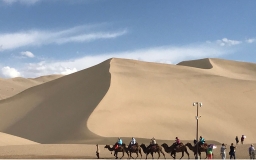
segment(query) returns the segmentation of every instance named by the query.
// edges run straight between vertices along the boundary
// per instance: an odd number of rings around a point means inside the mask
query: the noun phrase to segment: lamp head
[[[199,106],[200,105],[201,108],[203,104],[200,102]]]

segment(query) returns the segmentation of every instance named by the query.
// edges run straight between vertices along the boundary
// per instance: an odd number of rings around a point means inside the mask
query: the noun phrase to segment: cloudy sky
[[[0,78],[10,78],[19,76],[30,78],[52,74],[69,74],[92,66],[112,57],[133,59],[145,61],[175,64],[181,61],[204,58],[218,58],[256,63],[256,1],[252,0],[235,1],[233,0],[211,0],[207,1],[203,0],[190,1],[180,0],[172,1],[162,0],[45,0],[0,0]]]

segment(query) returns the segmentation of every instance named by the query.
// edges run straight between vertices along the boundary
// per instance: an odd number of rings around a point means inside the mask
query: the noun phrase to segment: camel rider
[[[136,142],[136,141],[134,137],[132,137],[132,139],[129,145],[129,148],[137,143]]]
[[[205,143],[205,139],[201,136],[200,135],[199,145],[201,146]]]
[[[118,139],[117,144],[115,148],[116,149],[122,145],[122,140],[119,136]]]
[[[193,142],[194,144],[195,146],[197,144],[197,140],[195,138]]]
[[[180,141],[178,137],[176,137],[175,140],[174,146],[174,150],[178,149],[177,148],[178,145],[179,147]]]
[[[150,144],[147,148],[147,149],[155,145],[157,145],[155,138],[153,137],[151,140]]]
[[[155,139],[154,136],[151,140],[151,144],[150,142],[151,145],[156,145],[157,144]]]

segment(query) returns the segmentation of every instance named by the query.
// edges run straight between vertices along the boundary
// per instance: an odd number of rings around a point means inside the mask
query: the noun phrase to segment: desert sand
[[[176,65],[146,62],[126,59],[112,58],[94,66],[66,76],[51,78],[45,80],[17,78],[16,82],[0,79],[0,95],[4,95],[0,103],[0,130],[0,136],[7,140],[1,142],[0,158],[95,158],[96,144],[100,144],[100,157],[105,158],[114,158],[107,149],[103,149],[105,144],[114,144],[118,137],[122,137],[127,145],[132,137],[136,137],[139,143],[148,144],[151,138],[155,137],[160,145],[165,142],[170,145],[174,142],[174,138],[178,136],[182,142],[192,142],[196,135],[196,107],[191,104],[197,101],[202,102],[203,106],[199,110],[199,135],[203,136],[208,143],[216,144],[218,148],[214,150],[215,158],[219,158],[220,143],[230,144],[235,142],[235,136],[246,135],[245,144],[237,146],[237,158],[249,158],[247,149],[251,143],[256,143],[256,130],[254,126],[256,105],[256,64],[210,58],[180,62]],[[6,92],[2,88],[6,86],[16,88],[17,92]],[[171,158],[169,154],[165,153],[167,158]],[[194,157],[191,150],[190,157]],[[182,154],[178,153],[178,157]]]
[[[64,75],[47,75],[49,76],[44,76],[36,78],[24,78],[20,77],[7,79],[0,78],[0,100],[8,98],[17,94],[29,88],[46,82],[62,77]]]

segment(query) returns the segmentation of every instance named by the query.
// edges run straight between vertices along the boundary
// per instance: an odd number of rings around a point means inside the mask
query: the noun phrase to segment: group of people
[[[231,143],[230,147],[229,156],[230,154],[230,159],[236,159],[236,155],[235,153],[236,145],[235,147],[233,143]],[[207,155],[208,159],[212,159],[213,157],[213,144],[209,144],[207,147]],[[227,145],[223,143],[220,149],[220,154],[222,159],[226,159],[226,147]],[[202,148],[205,143],[205,140],[201,135],[198,143],[196,139],[194,139],[194,144],[195,146],[198,145]],[[255,159],[255,149],[252,143],[249,148],[249,155],[251,159]],[[177,148],[181,143],[179,138],[177,137],[175,138],[174,147],[174,152],[175,152]],[[115,148],[116,149],[123,144],[122,139],[119,137],[117,142]],[[134,137],[132,137],[132,139],[129,144],[128,148],[129,148],[137,143]],[[150,147],[154,145],[157,145],[156,140],[154,137],[151,140],[150,145],[147,147]],[[242,145],[245,138],[245,137],[246,136],[242,135],[241,139],[241,143]],[[235,139],[236,140],[236,144],[240,143],[239,142],[238,137],[237,135]]]
[[[231,142],[229,154],[230,155],[230,159],[236,159],[236,150],[235,152],[236,146],[235,147],[233,143],[232,143]],[[249,152],[250,159],[255,159],[255,149],[253,144],[251,144],[248,150]],[[226,144],[223,143],[221,148],[220,149],[221,158],[224,159],[226,159],[226,151],[227,147],[226,149]]]
[[[118,136],[118,140],[116,144],[115,149],[116,149],[121,146],[122,146],[123,142],[121,138],[119,137]],[[129,144],[128,148],[130,148],[134,145],[136,145],[136,140],[133,136],[132,139]],[[152,145],[156,145],[157,143],[156,144],[156,139],[153,137],[151,140],[150,145],[147,147],[151,147]]]
[[[245,139],[245,135],[242,135],[241,138],[241,143],[242,145]],[[238,144],[239,143],[239,139],[237,135],[235,139],[236,140],[236,144]]]
[[[179,138],[177,137],[176,136],[175,141],[173,145],[174,145],[174,150],[176,150],[176,149],[181,143]],[[118,136],[118,140],[116,144],[115,149],[116,149],[121,146],[122,146],[123,142],[121,138],[119,137]],[[136,142],[136,141],[134,137],[132,137],[132,139],[129,144],[128,148],[129,148],[137,143]],[[154,145],[157,145],[156,140],[154,137],[151,139],[150,145],[147,147],[150,147]],[[199,144],[200,146],[204,144],[205,143],[205,139],[201,136],[200,135]],[[197,143],[195,139],[194,141],[194,145],[198,144]]]

